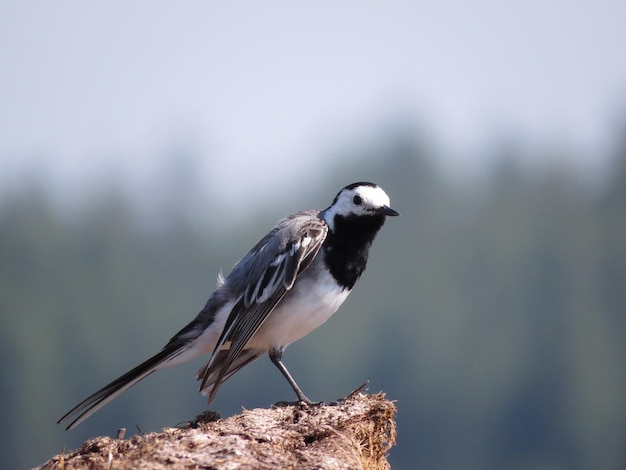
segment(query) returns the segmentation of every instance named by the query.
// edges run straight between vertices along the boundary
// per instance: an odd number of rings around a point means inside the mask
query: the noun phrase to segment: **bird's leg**
[[[298,403],[303,403],[307,405],[312,405],[316,404],[306,397],[297,384],[287,369],[281,361],[283,352],[283,347],[273,347],[269,352],[269,356],[272,362],[280,371],[291,386],[296,394],[298,399]],[[278,405],[284,404],[282,401]]]

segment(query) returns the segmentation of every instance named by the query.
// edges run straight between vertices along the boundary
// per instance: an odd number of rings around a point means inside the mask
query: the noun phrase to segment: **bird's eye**
[[[353,203],[356,205],[360,205],[362,203],[362,199],[359,195],[355,195],[353,198]]]

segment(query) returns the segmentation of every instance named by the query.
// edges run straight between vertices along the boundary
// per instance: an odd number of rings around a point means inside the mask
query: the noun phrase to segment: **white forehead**
[[[390,199],[383,189],[377,186],[358,186],[346,192],[350,192],[349,197],[353,198],[355,194],[361,197],[365,206],[377,208],[390,205]]]

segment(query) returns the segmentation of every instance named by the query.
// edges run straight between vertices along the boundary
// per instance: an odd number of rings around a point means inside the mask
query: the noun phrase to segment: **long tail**
[[[152,373],[175,357],[181,354],[186,348],[179,345],[168,344],[164,349],[144,362],[102,388],[85,399],[69,411],[56,422],[59,423],[66,421],[72,417],[76,416],[74,420],[66,427],[66,430],[72,429],[90,416],[99,409],[132,386]]]

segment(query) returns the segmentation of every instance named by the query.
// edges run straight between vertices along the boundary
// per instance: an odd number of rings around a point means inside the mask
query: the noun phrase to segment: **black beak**
[[[396,211],[388,206],[383,206],[379,209],[379,213],[380,213],[386,216],[397,216],[401,215]]]

